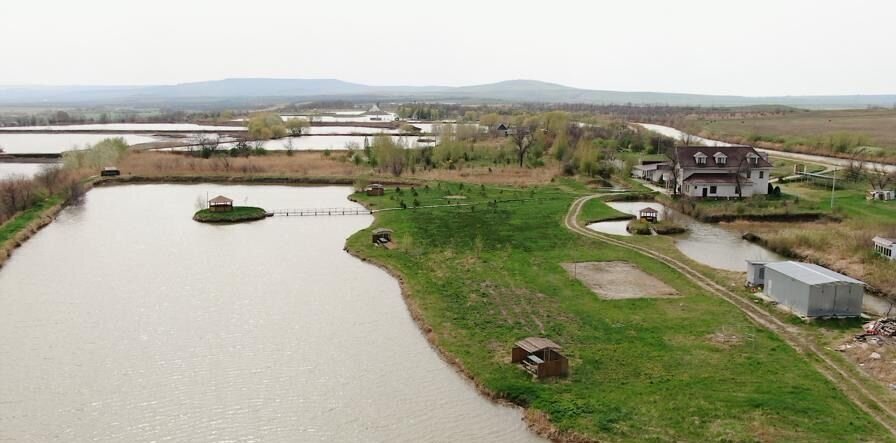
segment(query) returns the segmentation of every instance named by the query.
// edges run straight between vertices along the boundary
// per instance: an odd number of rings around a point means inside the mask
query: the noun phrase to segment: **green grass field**
[[[443,201],[446,195],[464,195],[480,205],[380,212],[373,226],[394,229],[397,248],[391,250],[370,245],[370,230],[361,231],[348,239],[348,248],[403,274],[410,299],[432,331],[439,346],[458,359],[484,387],[511,401],[545,412],[558,428],[606,441],[890,441],[887,432],[859,410],[801,356],[774,335],[751,324],[737,308],[702,291],[667,266],[637,254],[573,234],[561,224],[574,195],[552,188],[518,191],[442,184],[439,188],[417,190],[421,202]],[[683,296],[663,299],[602,300],[561,267],[566,261],[629,261],[675,288]],[[571,375],[564,380],[535,381],[508,360],[512,342],[533,335],[549,337],[563,346],[571,361]],[[397,200],[408,200],[408,191],[389,190],[384,197],[353,196],[375,207],[394,207]],[[509,194],[543,197],[536,201],[486,205]],[[728,344],[712,339],[715,333],[739,337]],[[606,214],[608,208],[598,203],[588,211],[593,214]]]
[[[38,203],[0,226],[0,248],[10,239],[40,216],[42,212],[60,203],[61,199],[57,196],[44,199]]]
[[[209,209],[202,209],[194,214],[194,220],[207,223],[234,223],[261,220],[266,217],[266,212],[263,208],[252,207],[234,206],[232,210],[228,211],[212,211]]]

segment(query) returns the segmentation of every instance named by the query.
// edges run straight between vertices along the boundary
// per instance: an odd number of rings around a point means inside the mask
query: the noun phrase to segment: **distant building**
[[[216,212],[224,212],[233,210],[233,200],[220,195],[215,197],[208,201],[208,206],[211,211]]]
[[[892,238],[886,238],[877,236],[873,238],[874,251],[884,257],[891,260],[896,260],[896,239]]]
[[[861,315],[865,283],[814,264],[789,261],[764,264],[763,291],[769,298],[790,309],[793,313],[805,317],[853,317]]]
[[[513,134],[513,130],[509,124],[503,123],[499,123],[491,128],[491,132],[497,136],[505,137],[509,136]]]
[[[670,161],[649,160],[645,160],[632,168],[632,176],[641,179],[656,183],[669,183],[672,179],[672,170]]]
[[[118,176],[120,175],[120,171],[117,167],[109,166],[108,166],[103,168],[100,174],[100,175],[104,177]],[[0,150],[1,153],[3,151],[1,150]]]
[[[382,110],[377,104],[373,104],[367,111],[365,111],[362,115],[374,121],[383,120],[391,121],[396,119],[396,115],[392,113]]]
[[[769,177],[773,167],[766,158],[750,146],[713,147],[701,146],[683,146],[676,149],[677,186],[682,195],[698,198],[727,198],[748,197],[767,194]]]

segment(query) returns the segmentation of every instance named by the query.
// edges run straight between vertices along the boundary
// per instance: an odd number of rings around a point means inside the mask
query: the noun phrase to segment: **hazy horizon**
[[[4,69],[0,71],[0,85],[13,86],[130,86],[175,84],[235,78],[336,79],[373,86],[460,86],[486,84],[515,79],[531,79],[584,89],[754,96],[896,94],[896,60],[888,56],[896,31],[889,22],[896,13],[896,4],[874,0],[845,3],[800,0],[782,3],[768,0],[735,3],[698,0],[671,3],[645,0],[615,4],[572,3],[545,5],[535,1],[478,3],[460,0],[436,7],[403,0],[372,3],[306,4],[276,0],[261,0],[248,7],[201,0],[192,2],[157,1],[150,4],[85,0],[76,4],[59,2],[50,16],[44,4],[17,3],[5,6],[0,39],[14,43],[4,48]]]

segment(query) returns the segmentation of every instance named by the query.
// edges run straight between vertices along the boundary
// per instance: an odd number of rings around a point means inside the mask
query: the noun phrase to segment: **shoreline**
[[[12,256],[15,251],[44,228],[52,223],[63,209],[69,205],[65,202],[61,202],[50,207],[41,212],[37,217],[16,233],[4,243],[0,245],[0,269],[2,269]]]
[[[363,255],[362,251],[352,250],[346,243],[344,250],[357,259],[381,269],[398,282],[402,298],[411,318],[430,346],[438,356],[466,380],[471,383],[479,394],[496,404],[520,409],[523,413],[522,419],[529,430],[542,437],[554,442],[586,443],[596,441],[577,434],[557,429],[547,416],[540,411],[520,405],[499,396],[494,392],[487,388],[468,371],[461,361],[440,347],[438,343],[438,336],[426,322],[421,311],[413,299],[404,277],[399,271],[392,269],[385,264]],[[43,211],[40,216],[8,240],[6,244],[0,246],[0,270],[11,257],[14,251],[55,220],[57,215],[69,205],[63,201]],[[122,180],[118,178],[102,179],[88,185],[87,193],[95,186],[139,184],[171,184],[173,182],[146,177],[137,177],[137,180]],[[255,184],[340,185],[352,185],[339,179],[335,180],[310,181],[302,179],[295,183],[293,178],[283,183],[263,181],[259,183],[251,179],[242,183]],[[188,176],[172,184],[183,184],[209,182],[202,177]],[[223,183],[241,183],[237,177],[228,177]],[[348,200],[365,206],[348,196]],[[372,226],[377,222],[375,214]]]
[[[518,404],[500,396],[483,385],[464,365],[460,360],[438,345],[438,335],[425,320],[422,312],[414,300],[403,273],[371,257],[365,256],[362,251],[349,248],[347,238],[344,251],[361,261],[372,265],[384,271],[398,282],[401,294],[412,320],[436,354],[474,387],[479,394],[496,404],[520,409],[523,413],[522,419],[526,424],[528,429],[537,435],[553,442],[582,443],[591,443],[597,441],[577,433],[558,429],[546,414],[536,409]],[[377,214],[373,212],[374,222],[364,230],[369,229],[377,224]],[[349,200],[370,209],[364,204],[353,199],[349,196]]]

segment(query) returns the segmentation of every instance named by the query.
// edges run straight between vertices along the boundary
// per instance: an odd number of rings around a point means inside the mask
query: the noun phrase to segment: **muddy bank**
[[[704,222],[713,223],[739,221],[776,222],[810,222],[824,219],[831,221],[840,221],[838,218],[822,213],[782,213],[760,214],[700,214],[696,215],[690,214],[686,211],[682,212]],[[680,210],[682,208],[675,208]]]

